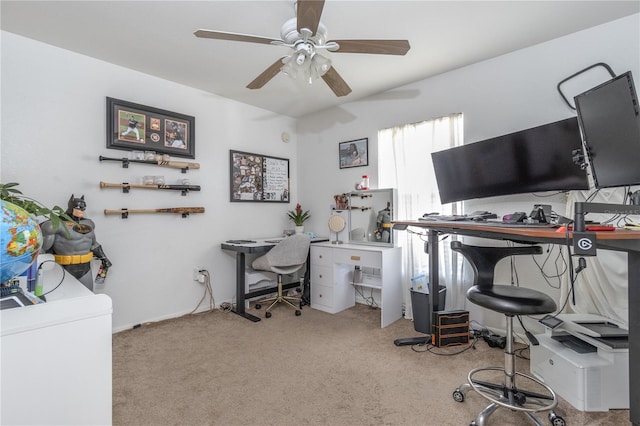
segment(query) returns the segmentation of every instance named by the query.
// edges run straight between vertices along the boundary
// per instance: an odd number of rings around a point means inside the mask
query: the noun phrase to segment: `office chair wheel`
[[[271,312],[267,311],[265,314],[265,316],[266,318],[270,318],[272,316]]]
[[[465,397],[463,393],[459,390],[461,389],[455,389],[452,395],[454,400],[461,403],[464,402]]]
[[[300,310],[296,310],[295,313],[296,316],[300,316],[301,315],[301,311]]]
[[[261,309],[262,306],[260,305],[262,304],[256,303],[254,307],[256,308],[254,309]]]
[[[516,392],[513,396],[515,402],[520,405],[524,405],[525,404],[527,399],[525,394],[524,396],[524,394],[520,392]]]
[[[557,415],[552,411],[551,411],[548,416],[550,422],[552,426],[566,426],[566,423],[563,417]]]

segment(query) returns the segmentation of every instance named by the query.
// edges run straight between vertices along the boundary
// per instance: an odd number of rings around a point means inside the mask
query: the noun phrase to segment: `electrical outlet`
[[[203,269],[204,268],[196,267],[194,268],[193,269],[193,280],[196,281],[200,281],[201,277],[203,277],[203,274],[199,271]]]

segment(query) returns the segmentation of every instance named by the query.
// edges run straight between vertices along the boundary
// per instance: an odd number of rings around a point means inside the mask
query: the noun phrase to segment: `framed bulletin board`
[[[275,202],[290,203],[289,194],[290,190],[289,183],[289,159],[273,157],[264,155],[230,150],[230,202]]]

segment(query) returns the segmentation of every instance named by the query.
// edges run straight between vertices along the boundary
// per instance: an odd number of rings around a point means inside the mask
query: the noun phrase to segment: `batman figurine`
[[[54,255],[55,261],[64,267],[66,271],[83,283],[88,289],[93,291],[94,283],[91,274],[91,261],[94,257],[101,261],[101,266],[96,279],[97,284],[103,282],[107,271],[112,264],[106,256],[100,244],[97,243],[95,235],[95,225],[93,221],[84,217],[86,206],[84,196],[77,198],[72,194],[68,203],[68,208],[65,213],[73,220],[69,221],[62,218],[62,224],[55,229],[50,221],[46,221],[40,224],[43,235],[43,250]]]

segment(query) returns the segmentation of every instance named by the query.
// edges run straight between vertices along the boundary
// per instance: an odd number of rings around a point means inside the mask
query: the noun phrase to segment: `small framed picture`
[[[344,142],[339,143],[339,159],[340,169],[363,166],[368,166],[368,138],[361,139]]]
[[[195,158],[195,117],[107,97],[107,148],[128,150],[154,151],[160,154],[167,154],[178,157]]]

